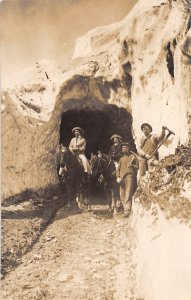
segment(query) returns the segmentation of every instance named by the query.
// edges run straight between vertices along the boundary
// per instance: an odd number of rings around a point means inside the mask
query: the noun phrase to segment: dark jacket
[[[119,160],[123,155],[121,148],[121,144],[115,145],[113,144],[110,149],[109,152],[108,156],[110,157],[108,158],[118,162]]]

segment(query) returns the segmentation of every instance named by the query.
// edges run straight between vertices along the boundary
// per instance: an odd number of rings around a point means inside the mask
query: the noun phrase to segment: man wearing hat
[[[113,143],[111,146],[108,155],[110,161],[111,159],[114,163],[116,169],[118,166],[118,162],[119,160],[123,155],[121,148],[122,137],[121,136],[117,134],[113,134],[110,139]],[[114,213],[117,213],[119,208],[121,205],[119,189],[119,185],[118,184],[114,184],[113,189],[114,194],[113,197],[112,205],[114,209]]]
[[[76,137],[72,138],[69,146],[70,152],[71,150],[74,154],[78,155],[82,162],[83,167],[85,172],[89,174],[91,173],[91,169],[87,159],[85,156],[86,142],[85,138],[81,135],[84,135],[84,131],[82,128],[78,127],[74,127],[72,130],[72,132],[75,136]]]
[[[116,162],[120,161],[119,160],[123,155],[122,150],[121,152],[121,148],[120,144],[121,146],[122,137],[120,135],[116,134],[115,134],[111,136],[110,140],[113,141],[113,144],[110,149],[108,154],[109,158]]]
[[[141,177],[145,175],[148,170],[149,166],[149,164],[148,160],[151,158],[152,154],[156,149],[158,145],[165,137],[165,130],[168,128],[164,126],[162,126],[162,130],[160,135],[152,134],[152,129],[151,125],[147,123],[143,123],[141,126],[141,130],[143,131],[144,136],[141,138],[140,143],[140,144],[137,149],[140,156],[139,167],[139,177]],[[159,158],[158,150],[153,156],[153,158],[158,160]]]
[[[126,142],[122,143],[121,142],[121,147],[123,155],[120,159],[119,162],[116,175],[117,175],[117,181],[120,185],[120,196],[121,200],[124,210],[124,217],[128,217],[131,211],[132,203],[132,198],[135,191],[136,185],[136,176],[138,168],[138,161],[135,155],[130,153],[130,144]]]

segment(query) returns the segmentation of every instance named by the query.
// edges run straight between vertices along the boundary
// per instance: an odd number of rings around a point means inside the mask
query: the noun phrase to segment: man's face
[[[80,131],[79,130],[75,130],[75,135],[78,136],[80,135]]]
[[[119,139],[117,137],[113,137],[115,138],[113,139],[115,144],[118,144],[119,143]]]
[[[129,146],[122,146],[122,151],[124,154],[128,154],[130,149],[129,150]]]
[[[143,128],[143,132],[145,136],[148,136],[151,132],[151,130],[149,126],[145,125]]]

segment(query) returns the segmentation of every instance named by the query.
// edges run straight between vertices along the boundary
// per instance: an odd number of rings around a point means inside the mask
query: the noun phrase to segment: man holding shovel
[[[125,142],[121,143],[121,147],[123,155],[120,159],[116,173],[117,177],[117,181],[120,185],[120,196],[124,211],[124,217],[128,217],[130,215],[132,203],[132,198],[135,191],[136,185],[136,176],[138,168],[138,161],[135,155],[130,152],[130,147],[129,143]]]
[[[164,142],[170,135],[170,134],[174,134],[173,132],[169,130],[166,126],[162,126],[162,130],[160,135],[158,135],[152,134],[152,129],[151,125],[147,123],[143,123],[141,126],[141,130],[142,130],[144,135],[142,139],[140,140],[140,144],[137,150],[140,157],[139,158],[139,178],[145,175],[148,170],[151,161],[149,160],[152,158],[157,160],[159,159],[158,150],[160,147]],[[168,134],[166,136],[165,134],[166,130],[168,130]]]

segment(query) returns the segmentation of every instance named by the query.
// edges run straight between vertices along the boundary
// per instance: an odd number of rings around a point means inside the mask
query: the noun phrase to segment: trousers
[[[145,175],[148,170],[148,163],[147,159],[143,158],[142,157],[139,161],[139,178]]]
[[[87,159],[84,154],[79,154],[79,158],[81,159],[84,170],[86,172],[89,174],[91,174],[91,168],[89,163]]]
[[[120,185],[120,196],[122,204],[124,209],[124,213],[129,213],[131,211],[132,203],[132,199],[135,189],[135,178],[133,174],[128,174]]]

